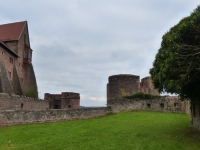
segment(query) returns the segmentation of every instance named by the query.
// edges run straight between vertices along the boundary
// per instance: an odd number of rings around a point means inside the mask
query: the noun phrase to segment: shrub
[[[139,98],[142,99],[153,99],[163,97],[159,95],[150,94],[146,94],[142,92],[138,92],[131,95],[125,96],[122,97],[129,99]]]

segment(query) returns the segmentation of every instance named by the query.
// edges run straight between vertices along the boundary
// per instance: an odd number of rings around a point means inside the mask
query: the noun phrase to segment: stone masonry
[[[118,74],[120,75],[115,75],[111,76],[108,78],[107,91],[107,99],[109,99],[113,97],[119,97],[132,94],[138,92],[142,92],[146,93],[159,95],[159,93],[154,87],[151,81],[151,79],[150,77],[146,77],[141,80],[141,83],[140,81],[140,77],[135,75],[127,74]]]
[[[52,109],[79,109],[80,107],[80,95],[79,93],[69,92],[63,92],[60,94],[55,94],[45,93],[44,99],[49,102],[49,108]]]

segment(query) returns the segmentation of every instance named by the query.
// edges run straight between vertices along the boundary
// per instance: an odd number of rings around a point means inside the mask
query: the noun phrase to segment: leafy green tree
[[[153,68],[150,69],[150,73],[155,87],[161,92],[166,92],[179,94],[183,98],[188,98],[193,99],[200,98],[200,4],[189,16],[184,18],[176,25],[169,30],[162,38],[161,46],[157,54],[153,63]]]

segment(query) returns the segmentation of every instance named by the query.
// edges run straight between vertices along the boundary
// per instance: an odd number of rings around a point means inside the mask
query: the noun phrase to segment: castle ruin
[[[44,100],[49,102],[49,109],[79,109],[80,107],[80,95],[79,93],[69,92],[63,92],[60,94],[55,94],[45,93]]]
[[[109,76],[108,80],[107,89],[107,99],[109,99],[115,97],[119,97],[134,94],[132,93],[142,92],[148,94],[152,94],[159,95],[159,92],[155,89],[153,85],[150,77],[146,77],[142,79],[141,78],[141,83],[140,80],[140,76],[133,75],[129,74],[118,74],[120,75],[115,75]]]

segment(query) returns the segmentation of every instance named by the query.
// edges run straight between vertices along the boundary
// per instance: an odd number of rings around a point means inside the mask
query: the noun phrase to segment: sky
[[[59,94],[62,92],[75,92],[80,93],[80,106],[106,106],[106,86],[108,82],[108,77],[112,75],[121,74],[131,74],[140,76],[141,79],[149,75],[149,69],[152,68],[152,64],[158,51],[163,35],[172,27],[178,23],[183,18],[189,16],[192,11],[199,5],[199,0],[145,0],[53,0],[34,0],[30,1],[24,0],[8,0],[2,2],[0,6],[0,24],[3,24],[28,20],[28,25],[31,48],[33,49],[33,56],[32,61],[34,68],[37,81],[39,96],[42,100],[44,97],[44,93]]]

